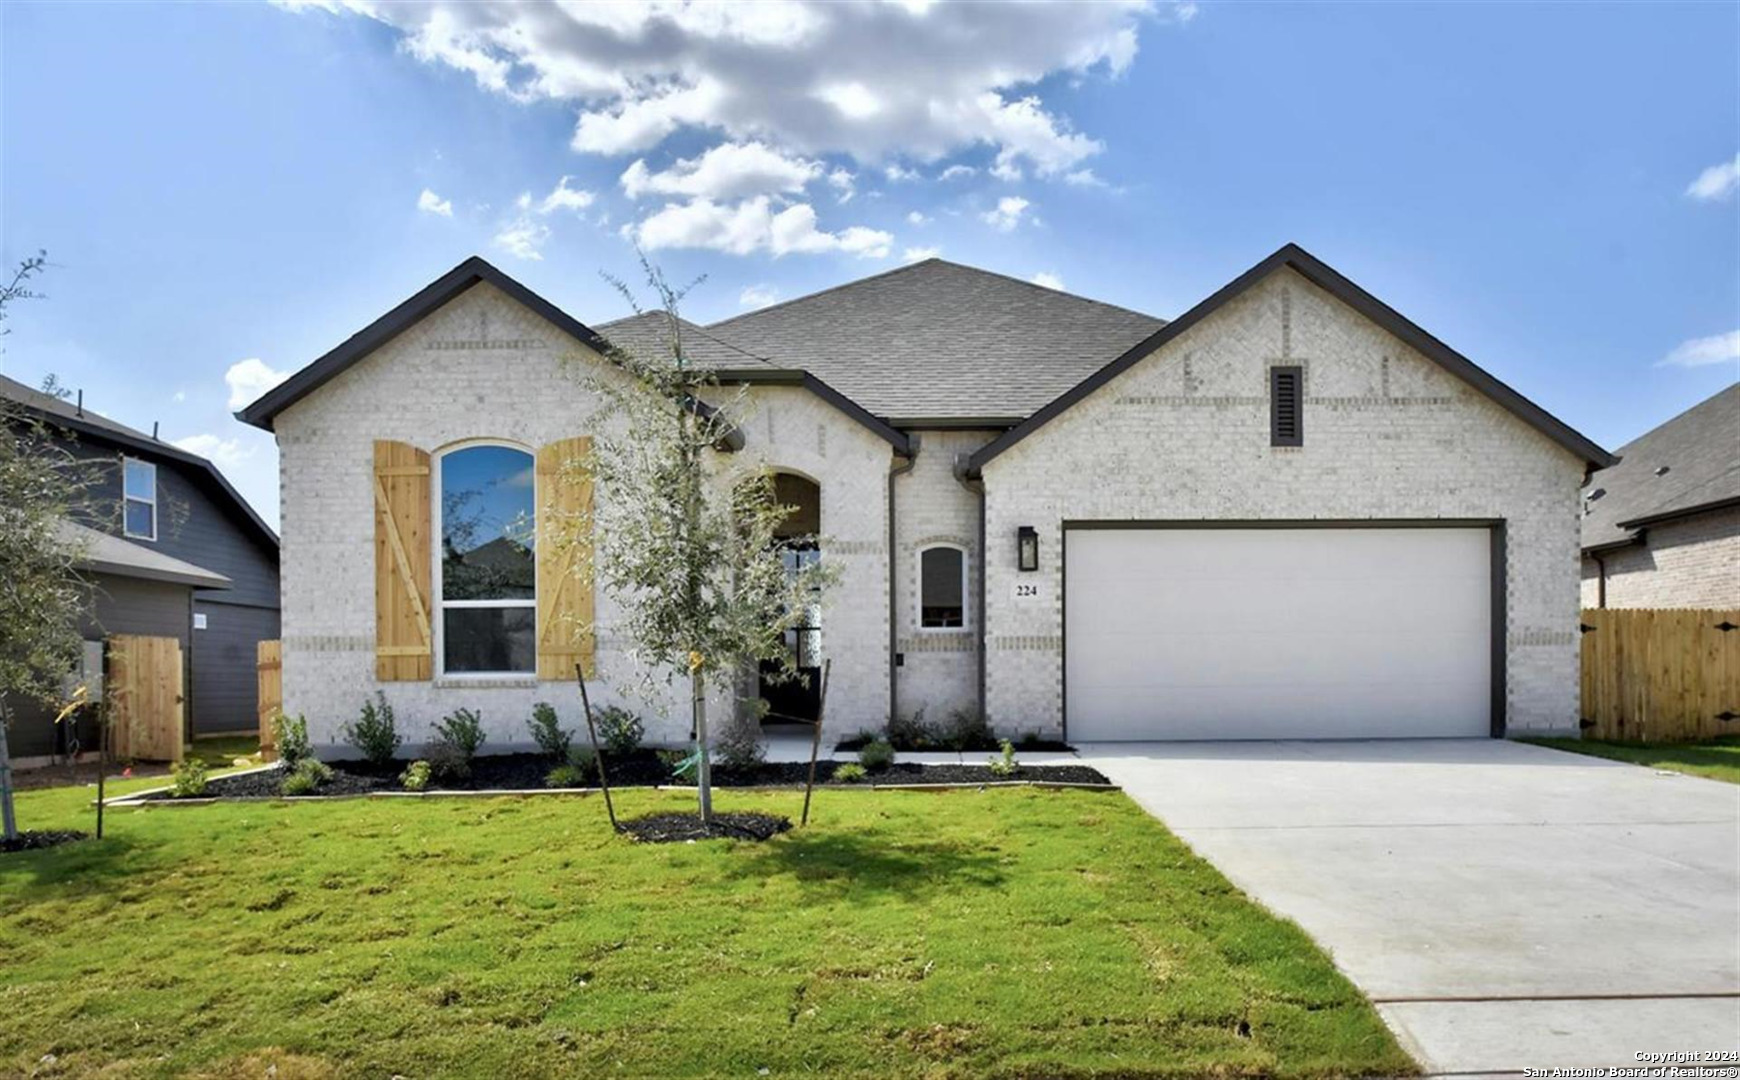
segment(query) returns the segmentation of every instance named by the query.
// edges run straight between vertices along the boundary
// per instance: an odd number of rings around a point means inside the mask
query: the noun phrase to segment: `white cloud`
[[[1689,340],[1679,345],[1660,361],[1656,366],[1698,367],[1728,362],[1740,361],[1740,330]]]
[[[1108,186],[1090,168],[1071,171],[1064,176],[1064,181],[1070,185],[1092,187],[1103,187]]]
[[[173,395],[172,400],[176,403],[182,403],[186,401],[186,392],[183,390],[178,390]]]
[[[1042,271],[1034,274],[1030,279],[1032,283],[1052,290],[1063,291],[1065,287],[1062,277],[1054,272]]]
[[[289,372],[277,371],[258,358],[247,358],[233,364],[225,371],[224,380],[229,389],[228,406],[231,410],[239,409],[251,403],[289,377]]]
[[[891,163],[884,168],[884,175],[889,182],[898,183],[915,181],[922,178],[922,174],[916,170],[904,167],[898,163]]]
[[[1685,194],[1690,197],[1702,201],[1712,201],[1726,199],[1740,186],[1740,154],[1736,154],[1733,161],[1720,163],[1705,169],[1687,188]]]
[[[451,200],[441,198],[428,188],[424,188],[419,195],[416,206],[419,211],[445,217],[452,217],[453,211]]]
[[[172,445],[212,461],[225,471],[231,471],[253,455],[255,447],[245,447],[236,439],[225,439],[213,434],[202,433],[175,440]]]
[[[976,174],[978,170],[974,167],[962,164],[955,164],[947,167],[939,175],[939,179],[945,181],[968,178]]]
[[[748,143],[726,143],[711,148],[697,158],[679,160],[668,170],[653,173],[642,159],[636,159],[620,177],[624,193],[635,200],[649,194],[680,195],[718,200],[743,198],[764,194],[801,192],[808,183],[822,175],[823,167],[820,163],[786,155],[756,140]],[[830,184],[851,191],[851,174],[837,169],[835,175],[844,174],[844,184],[829,176]]]
[[[541,248],[550,236],[549,227],[523,214],[505,224],[492,239],[494,243],[515,257],[526,260],[537,261],[542,259]]]
[[[925,247],[908,247],[903,250],[902,262],[911,263],[939,257],[942,251],[941,247],[933,246]]]
[[[549,214],[558,210],[566,210],[578,212],[590,206],[595,200],[595,195],[589,191],[568,187],[570,177],[564,175],[553,190],[543,199],[538,208],[540,213]]]
[[[779,298],[779,290],[771,286],[763,284],[755,284],[744,287],[741,291],[739,298],[740,305],[745,308],[756,309],[764,307],[776,302]]]
[[[907,222],[914,226],[923,226],[934,220],[916,209],[908,213],[906,217]]]
[[[892,154],[925,164],[976,146],[990,147],[1005,174],[1019,169],[1045,176],[1073,169],[1102,146],[1046,107],[1032,89],[1051,75],[1119,74],[1137,54],[1137,29],[1154,8],[1144,0],[1091,3],[965,4],[787,2],[779,4],[514,4],[435,0],[414,4],[384,4],[368,0],[325,0],[316,6],[366,15],[401,31],[409,56],[467,73],[484,89],[524,102],[558,101],[578,111],[572,145],[580,151],[615,155],[645,152],[680,130],[708,131],[737,142],[753,138],[802,155],[845,154],[859,161],[886,161]],[[1188,20],[1191,4],[1173,6],[1172,20]]]
[[[765,251],[777,257],[794,253],[842,252],[865,258],[886,258],[894,239],[889,233],[856,225],[834,233],[819,230],[813,206],[798,202],[775,212],[768,196],[760,196],[731,205],[700,197],[683,204],[668,204],[625,232],[649,251],[664,248],[703,248],[742,256]]]
[[[1000,231],[1006,232],[1014,230],[1020,223],[1024,214],[1031,205],[1027,199],[1017,196],[1005,196],[999,200],[995,209],[981,213],[981,219]]]
[[[839,193],[836,198],[839,204],[850,202],[855,195],[855,174],[843,167],[838,167],[827,174],[827,183]]]

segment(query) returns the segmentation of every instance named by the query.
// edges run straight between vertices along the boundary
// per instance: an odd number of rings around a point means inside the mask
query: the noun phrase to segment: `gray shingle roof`
[[[596,326],[596,332],[618,348],[644,358],[662,358],[669,355],[671,331],[668,314],[661,311],[650,311]],[[771,366],[753,355],[730,345],[706,328],[678,317],[677,321],[682,350],[686,358],[701,366],[722,369]]]
[[[1695,511],[1700,508],[1740,500],[1740,386],[1738,382],[1618,449],[1619,463],[1594,474],[1584,493],[1586,512],[1582,525],[1582,544],[1585,549],[1628,541],[1640,528],[1626,523]]]
[[[1162,319],[941,259],[931,259],[718,322],[704,328],[723,346],[742,351],[734,366],[746,367],[756,360],[778,367],[808,370],[879,418],[900,420],[981,417],[1022,418],[1053,400],[1164,325]]]

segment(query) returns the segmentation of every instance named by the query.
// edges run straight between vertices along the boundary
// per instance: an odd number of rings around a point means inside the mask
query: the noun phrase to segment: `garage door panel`
[[[1489,534],[1484,528],[1339,528],[1331,529],[1073,529],[1066,538],[1066,723],[1074,739],[1442,737],[1486,735],[1489,726],[1491,622]]]

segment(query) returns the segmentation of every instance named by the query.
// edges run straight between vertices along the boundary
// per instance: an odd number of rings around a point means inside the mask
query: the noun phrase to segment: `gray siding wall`
[[[256,642],[279,637],[279,611],[274,608],[259,608],[208,602],[203,594],[195,601],[195,613],[206,615],[206,628],[193,630],[193,727],[195,736],[224,732],[253,731],[257,726]]]

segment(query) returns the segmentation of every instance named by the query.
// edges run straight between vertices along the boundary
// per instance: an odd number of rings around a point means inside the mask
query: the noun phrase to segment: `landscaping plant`
[[[376,701],[364,701],[359,719],[353,723],[347,723],[343,729],[343,737],[363,755],[364,759],[374,766],[383,767],[391,763],[402,741],[396,730],[393,708],[387,701],[383,692],[377,690]]]
[[[321,785],[331,780],[333,776],[332,769],[317,759],[310,757],[299,762],[282,783],[280,789],[282,794],[288,796],[297,796],[314,794]]]
[[[764,762],[766,752],[761,740],[759,720],[753,712],[743,711],[731,717],[722,725],[714,744],[722,766],[736,770],[748,770]]]
[[[559,760],[567,758],[572,736],[560,727],[557,714],[553,706],[547,702],[537,702],[533,708],[533,713],[529,725],[534,741],[542,753]]]
[[[987,764],[992,774],[1000,778],[1011,778],[1020,772],[1021,767],[1016,758],[1015,747],[1009,739],[1003,739],[1000,745],[1000,754],[990,759]]]
[[[876,739],[859,750],[859,762],[863,769],[873,773],[887,769],[895,759],[895,750],[887,739]]]
[[[207,785],[207,768],[205,762],[197,757],[189,756],[176,763],[172,771],[172,779],[170,789],[171,796],[177,798],[199,797],[205,793]]]
[[[273,715],[271,722],[274,740],[279,758],[285,769],[292,769],[300,762],[312,756],[311,744],[308,736],[306,718],[302,715],[291,717],[280,711]]]
[[[598,738],[604,745],[604,749],[613,755],[626,756],[639,748],[644,735],[644,724],[634,712],[619,706],[611,705],[594,711],[594,720]]]
[[[443,778],[457,780],[469,777],[472,762],[485,740],[479,712],[466,708],[458,708],[434,725],[435,737],[426,748],[426,756],[435,775]]]
[[[863,765],[856,763],[845,763],[836,767],[833,774],[834,779],[843,783],[858,783],[867,778],[867,771]]]
[[[820,562],[789,571],[776,532],[792,509],[777,502],[771,474],[716,451],[738,434],[732,415],[743,411],[743,390],[730,399],[710,370],[689,362],[677,311],[683,295],[643,258],[642,269],[658,300],[659,347],[645,352],[611,349],[612,369],[594,374],[591,382],[607,405],[590,426],[595,433],[593,460],[566,466],[589,471],[601,495],[599,514],[554,522],[557,542],[593,543],[592,567],[623,613],[611,631],[629,642],[649,682],[669,682],[686,673],[696,747],[698,807],[703,823],[712,820],[710,741],[706,702],[709,689],[730,692],[741,670],[758,662],[776,663],[785,677],[797,677],[784,632],[804,623],[836,573]],[[644,314],[627,286],[616,283],[637,314]],[[731,399],[718,407],[704,402]]]
[[[432,769],[428,761],[422,760],[416,760],[411,763],[400,777],[400,782],[405,791],[420,792],[428,788],[432,775]]]
[[[886,739],[891,745],[902,750],[919,751],[930,749],[936,745],[937,737],[931,726],[925,722],[925,707],[921,706],[909,715],[903,716],[897,714],[891,718],[887,726]]]

